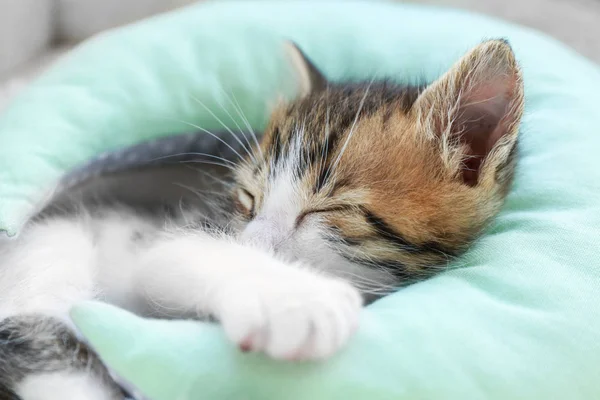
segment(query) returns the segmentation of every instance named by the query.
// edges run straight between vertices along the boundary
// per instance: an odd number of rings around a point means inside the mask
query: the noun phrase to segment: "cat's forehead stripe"
[[[341,145],[349,135],[355,119],[368,117],[383,110],[384,123],[389,119],[396,109],[406,113],[415,101],[423,86],[405,86],[384,81],[373,83],[360,83],[341,85],[333,85],[326,91],[309,96],[303,100],[292,104],[286,111],[283,120],[278,121],[273,127],[269,145],[275,164],[281,162],[281,157],[287,152],[298,135],[302,135],[303,151],[303,157],[299,159],[301,168],[307,168],[316,164],[328,170],[328,164],[340,150]],[[321,175],[316,188],[318,192],[326,183],[324,179],[325,175]],[[393,107],[383,107],[388,104],[397,104]],[[363,97],[368,90],[369,96]]]

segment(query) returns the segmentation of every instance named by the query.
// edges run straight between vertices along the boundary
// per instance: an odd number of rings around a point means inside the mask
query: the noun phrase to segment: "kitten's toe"
[[[251,284],[244,289],[238,288],[233,296],[224,296],[219,307],[219,318],[228,337],[243,351],[262,351],[274,359],[285,360],[313,360],[326,358],[332,355],[345,345],[356,329],[362,307],[362,301],[359,292],[347,283],[319,277],[302,283],[296,282],[292,285],[279,282],[271,287],[262,287],[253,293]]]
[[[225,298],[219,302],[220,306],[218,312],[219,319],[227,337],[233,342],[244,352],[262,351],[265,340],[265,332],[264,328],[267,323],[265,314],[259,297],[246,294],[238,293],[223,297]]]
[[[348,288],[344,289],[339,297],[335,296],[323,300],[317,307],[311,315],[311,330],[304,345],[294,357],[298,360],[314,360],[325,359],[334,355],[337,351],[345,346],[356,330],[359,323],[359,317],[362,306],[362,301],[359,293],[353,288]]]
[[[268,339],[265,345],[265,353],[274,359],[291,360],[301,359],[303,350],[315,330],[314,317],[311,313],[306,304],[304,305],[291,305],[289,309],[285,310],[272,310],[273,312],[266,327],[265,327]]]

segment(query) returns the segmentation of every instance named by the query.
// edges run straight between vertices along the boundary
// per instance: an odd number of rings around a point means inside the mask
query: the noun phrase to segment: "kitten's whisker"
[[[229,111],[226,106],[219,101],[219,105],[235,125],[238,130],[242,135],[247,145],[249,150],[252,151],[252,145],[244,130],[238,123],[234,117],[233,117]],[[235,111],[235,106],[234,106],[226,92],[221,88],[221,92],[225,95],[230,104],[234,109]]]
[[[378,288],[394,290],[397,288],[397,285],[385,282],[391,282],[397,279],[387,270],[382,268],[376,264],[372,264],[370,267],[383,273],[389,277],[386,279],[379,278],[378,280],[371,279],[364,276],[358,275],[352,275],[352,281],[362,285],[366,285],[372,288]]]
[[[380,290],[382,291],[365,289],[358,287],[357,289],[363,294],[375,295],[375,296],[379,297],[383,297],[393,293],[398,289],[392,290]]]
[[[356,279],[349,279],[353,284],[361,293],[365,294],[369,294],[376,295],[381,297],[386,295],[392,293],[396,292],[399,288],[399,287],[395,285],[391,285],[371,283],[366,283]]]
[[[384,291],[391,292],[396,290],[399,288],[395,285],[389,285],[372,282],[363,282],[357,279],[351,279],[354,285],[362,290],[379,291]],[[355,277],[358,278],[360,277]]]
[[[217,162],[213,162],[206,160],[189,160],[187,161],[183,161],[180,163],[184,164],[188,163],[212,165],[219,166],[226,168],[232,171],[236,170],[234,166],[227,164]]]
[[[356,260],[362,264],[366,264],[367,266],[380,272],[388,278],[386,279],[380,278],[377,280],[371,279],[365,276],[356,274],[349,271],[344,271],[344,274],[350,276],[354,282],[357,278],[359,283],[366,283],[371,284],[376,287],[385,287],[393,289],[397,289],[397,285],[393,284],[389,284],[385,282],[397,282],[397,277],[393,275],[389,269],[383,267],[369,254],[361,251],[360,254],[346,250],[344,255],[352,260]]]
[[[190,186],[180,183],[174,183],[175,186],[178,186],[189,191],[194,194],[201,198],[212,199],[222,197],[220,198],[226,197],[223,193],[215,191],[206,190],[202,190],[196,189]],[[208,197],[211,196],[213,197]]]
[[[222,139],[218,136],[208,130],[203,128],[199,126],[182,120],[177,120],[180,122],[195,128],[211,136],[223,144],[227,147],[235,154],[241,159],[245,158],[244,157],[228,143]]]
[[[264,156],[258,140],[258,138],[249,121],[245,115],[235,95],[231,90],[231,97],[222,89],[223,92],[230,103],[234,108],[240,117],[252,136],[254,140],[255,144],[261,158],[264,158]]]
[[[362,252],[360,254],[356,254],[356,252],[352,252],[347,249],[344,249],[344,257],[345,257],[351,260],[359,260],[359,262],[379,271],[388,277],[387,279],[383,278],[375,279],[346,270],[341,272],[342,276],[348,279],[358,286],[361,285],[366,285],[363,287],[370,288],[396,290],[398,285],[386,282],[394,282],[398,279],[387,269],[378,264],[369,254]],[[331,238],[336,238],[333,234]],[[334,250],[339,251],[339,247]]]
[[[183,152],[185,153],[180,153],[163,156],[151,159],[149,163],[162,160],[170,158],[185,156],[199,156],[211,158],[230,164],[233,166],[237,166],[237,163],[219,156],[207,153],[191,152]]]
[[[256,160],[251,152],[241,140],[233,131],[229,126],[224,123],[216,114],[199,99],[194,96],[191,97],[202,106],[213,118],[221,124],[242,147],[255,163]]]

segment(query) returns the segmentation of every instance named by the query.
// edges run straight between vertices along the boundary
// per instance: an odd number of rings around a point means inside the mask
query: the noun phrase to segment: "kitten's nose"
[[[276,251],[285,238],[285,235],[281,228],[275,223],[266,219],[257,218],[249,223],[240,235],[240,239],[241,243],[269,251]]]

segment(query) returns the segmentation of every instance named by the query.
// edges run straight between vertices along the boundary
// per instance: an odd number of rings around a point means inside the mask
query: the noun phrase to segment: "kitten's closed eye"
[[[300,226],[308,216],[340,212],[349,211],[353,209],[353,207],[349,205],[339,205],[337,206],[333,206],[321,208],[314,209],[310,209],[303,212],[296,218],[295,225],[296,228]]]
[[[235,205],[238,211],[242,214],[248,218],[253,218],[255,211],[255,199],[253,195],[245,189],[239,188],[237,191],[237,195],[235,199]]]

